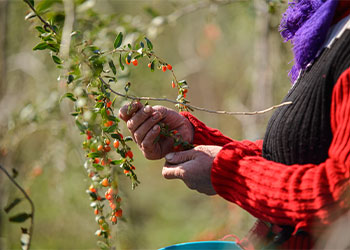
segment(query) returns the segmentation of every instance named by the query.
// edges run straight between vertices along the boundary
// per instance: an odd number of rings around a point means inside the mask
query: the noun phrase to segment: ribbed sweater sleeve
[[[337,217],[350,209],[350,98],[350,69],[347,69],[340,77],[335,85],[332,93],[331,116],[331,123],[333,138],[328,153],[328,157],[326,161],[318,165],[309,164],[303,165],[285,165],[267,160],[251,150],[248,146],[235,142],[231,142],[225,145],[214,160],[211,176],[213,185],[218,194],[224,198],[239,205],[256,217],[266,221],[280,225],[291,225],[296,226],[296,230],[301,228],[307,230],[311,225],[315,226],[315,222],[321,225],[327,225]]]
[[[261,155],[263,141],[259,140],[254,142],[248,140],[240,141],[240,142],[232,140],[232,139],[224,135],[217,129],[211,128],[207,126],[197,118],[188,112],[181,112],[180,114],[187,118],[192,124],[194,128],[194,132],[193,145],[212,145],[223,146],[229,143],[234,142],[247,146],[251,151],[257,154]]]

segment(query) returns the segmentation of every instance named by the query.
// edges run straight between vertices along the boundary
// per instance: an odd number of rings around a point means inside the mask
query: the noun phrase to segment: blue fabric
[[[305,69],[308,64],[314,59],[325,40],[329,29],[331,25],[338,2],[338,0],[291,0],[285,13],[283,14],[280,26],[280,32],[285,41],[291,41],[293,46],[294,60],[294,64],[289,74],[292,82],[295,82],[298,77],[300,70]]]

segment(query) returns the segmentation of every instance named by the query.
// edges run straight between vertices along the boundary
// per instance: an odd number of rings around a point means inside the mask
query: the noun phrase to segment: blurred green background
[[[0,163],[8,170],[14,168],[19,171],[18,182],[28,191],[36,206],[33,249],[96,249],[96,238],[93,233],[98,229],[86,190],[89,184],[86,172],[83,167],[84,155],[81,145],[83,138],[74,125],[74,119],[67,114],[73,109],[68,101],[57,102],[66,89],[57,80],[59,73],[48,54],[31,49],[39,42],[31,21],[25,21],[24,17],[28,12],[27,6],[20,0],[1,1],[0,5],[2,14],[0,60],[1,75],[0,86]],[[203,7],[185,14],[184,10],[191,5],[196,6],[207,1],[134,0],[125,1],[111,0],[88,1],[93,9],[101,15],[114,13],[136,26],[147,26],[146,34],[153,42],[156,54],[172,64],[177,76],[181,79],[186,79],[190,87],[188,98],[193,105],[217,110],[238,111],[261,110],[280,102],[291,86],[287,77],[288,65],[292,58],[288,47],[279,36],[278,25],[284,5],[277,7],[274,13],[269,13],[269,6],[265,0],[239,1],[223,5],[210,1]],[[120,221],[114,230],[117,249],[155,249],[176,243],[201,240],[216,240],[232,233],[242,238],[254,222],[254,218],[234,204],[229,203],[217,196],[209,197],[187,189],[181,181],[164,179],[160,174],[164,160],[150,161],[145,159],[134,145],[136,171],[142,184],[132,192],[129,180],[120,177],[125,221]],[[195,111],[195,115],[209,126],[220,129],[224,134],[238,140],[245,139],[263,139],[265,126],[272,112],[257,116],[231,116],[217,115]],[[171,87],[171,74],[158,71],[151,73],[147,67],[148,62],[141,60],[138,67],[131,69],[132,94],[141,96],[166,97],[176,100],[176,93]],[[8,223],[8,216],[2,208],[20,194],[0,172],[0,249],[20,249],[20,225]],[[175,13],[183,14],[173,22],[162,23],[164,17]],[[29,208],[24,201],[10,213],[20,212]],[[152,17],[146,9],[159,12],[159,17]],[[150,103],[170,106],[163,103]]]

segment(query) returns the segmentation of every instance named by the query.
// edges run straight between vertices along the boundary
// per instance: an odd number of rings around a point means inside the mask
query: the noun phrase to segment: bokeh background
[[[0,26],[0,164],[10,171],[14,167],[19,173],[17,180],[30,194],[36,206],[33,249],[96,249],[96,238],[93,233],[98,229],[86,190],[89,184],[86,172],[83,167],[84,155],[81,145],[83,139],[68,113],[73,109],[69,101],[57,102],[66,89],[56,80],[60,73],[47,53],[31,50],[39,41],[33,27],[33,23],[24,19],[29,10],[21,0],[0,0],[1,19]],[[280,102],[291,86],[287,74],[292,58],[288,44],[284,44],[278,32],[279,21],[285,5],[279,5],[274,8],[264,0],[231,1],[220,5],[220,1],[170,0],[96,0],[86,2],[101,16],[112,13],[135,25],[149,27],[144,31],[152,41],[157,54],[172,64],[178,78],[187,80],[190,87],[188,98],[193,105],[217,110],[238,111],[251,111],[264,109]],[[155,249],[176,243],[201,240],[216,240],[233,233],[241,238],[256,220],[236,205],[228,202],[217,196],[209,197],[188,189],[181,181],[163,179],[161,175],[163,160],[151,161],[145,159],[134,145],[135,164],[141,185],[132,191],[128,179],[120,178],[125,220],[118,223],[113,232],[116,237],[116,249]],[[262,139],[267,122],[272,112],[256,116],[224,116],[195,111],[195,115],[209,126],[220,129],[224,134],[238,140],[245,139]],[[131,93],[142,96],[165,97],[176,99],[176,93],[171,87],[171,73],[150,72],[145,61],[141,60],[138,67],[131,69],[130,79],[132,83]],[[0,249],[20,249],[20,225],[8,223],[8,216],[2,208],[20,194],[2,173],[0,173]],[[10,213],[19,212],[30,208],[24,201]],[[159,104],[173,107],[163,103],[149,103],[153,105]],[[175,20],[167,22],[169,16]]]

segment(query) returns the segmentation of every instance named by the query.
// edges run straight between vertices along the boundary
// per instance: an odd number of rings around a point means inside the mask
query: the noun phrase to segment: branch
[[[49,27],[56,35],[56,32],[52,26],[40,16],[40,15],[36,10],[32,4],[31,4],[29,0],[23,0],[30,8],[40,20],[44,25],[44,26]]]
[[[31,208],[31,212],[30,217],[31,221],[29,231],[28,233],[29,237],[27,249],[30,249],[31,241],[33,233],[34,223],[34,217],[35,209],[33,201],[31,199],[24,189],[17,183],[14,179],[1,164],[0,167],[0,168],[14,185],[21,191],[27,200],[30,204]]]
[[[280,107],[292,104],[292,102],[291,101],[280,103],[282,104],[275,105],[266,109],[258,111],[242,112],[219,111],[212,110],[195,106],[188,104],[184,104],[184,103],[165,98],[143,97],[139,97],[127,95],[118,92],[112,89],[109,84],[106,83],[102,78],[103,77],[99,77],[100,81],[113,93],[119,96],[124,97],[128,99],[135,100],[157,101],[163,102],[167,102],[175,104],[179,104],[187,107],[190,109],[216,114],[235,115],[252,115],[263,114]]]

